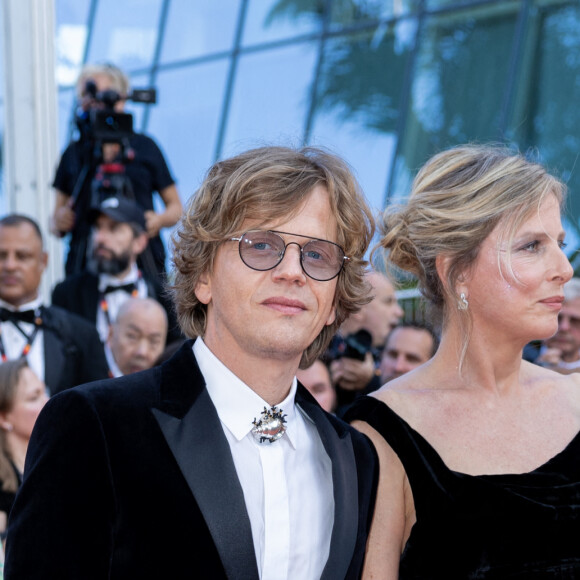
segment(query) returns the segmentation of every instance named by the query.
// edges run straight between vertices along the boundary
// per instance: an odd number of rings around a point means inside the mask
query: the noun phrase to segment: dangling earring
[[[460,297],[458,303],[458,309],[464,311],[468,309],[468,305],[469,305],[468,301],[464,292],[461,292]]]

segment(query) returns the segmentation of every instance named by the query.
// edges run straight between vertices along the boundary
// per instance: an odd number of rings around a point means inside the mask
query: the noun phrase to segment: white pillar
[[[46,249],[49,253],[49,267],[44,276],[42,289],[45,300],[49,300],[51,286],[62,277],[62,243],[49,234],[49,219],[54,203],[54,195],[51,185],[59,153],[58,148],[57,115],[54,46],[55,31],[54,0],[0,0],[3,11],[2,49],[4,62],[5,131],[3,148],[6,204],[8,211],[25,214],[38,221],[44,236]]]

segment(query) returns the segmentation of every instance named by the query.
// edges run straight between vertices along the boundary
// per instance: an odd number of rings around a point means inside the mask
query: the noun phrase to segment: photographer
[[[129,131],[129,135],[118,139],[113,136],[102,138],[94,133],[94,112],[105,108],[114,116],[122,113],[126,100],[130,95],[128,78],[119,68],[109,65],[87,65],[81,73],[77,82],[77,94],[80,105],[77,120],[80,136],[66,148],[57,170],[53,185],[56,191],[56,202],[51,225],[52,234],[61,237],[70,232],[70,247],[65,268],[66,276],[86,269],[87,246],[90,235],[90,225],[87,218],[90,207],[102,201],[93,197],[124,195],[134,199],[145,211],[147,231],[149,239],[149,264],[158,273],[164,273],[165,252],[159,233],[162,228],[174,226],[181,214],[182,207],[178,192],[165,160],[157,144],[147,136]],[[153,195],[156,190],[165,204],[165,211],[157,214],[153,208]],[[120,191],[100,193],[110,183],[121,183]],[[117,176],[121,181],[114,181]]]
[[[330,367],[332,381],[337,389],[338,410],[337,414],[341,416],[357,395],[370,393],[381,386],[379,365],[381,352],[389,333],[400,321],[403,311],[397,302],[393,286],[383,274],[373,271],[368,271],[365,276],[367,282],[371,285],[373,298],[370,302],[346,319],[331,342],[326,358],[331,360]]]

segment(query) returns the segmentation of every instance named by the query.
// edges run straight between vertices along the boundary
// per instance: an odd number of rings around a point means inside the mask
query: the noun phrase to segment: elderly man
[[[253,150],[215,164],[187,208],[176,237],[174,296],[180,324],[185,334],[199,339],[187,342],[169,361],[148,371],[81,387],[50,401],[41,414],[30,444],[24,481],[12,513],[7,544],[6,579],[188,578],[301,579],[359,578],[378,476],[375,453],[368,439],[324,411],[294,377],[299,366],[307,367],[323,350],[345,317],[368,299],[363,278],[364,253],[372,236],[372,216],[349,169],[339,158],[320,150],[270,147]]]
[[[391,331],[389,335],[380,359],[381,382],[385,383],[406,373],[426,362],[435,354],[439,344],[439,339],[431,327],[425,324],[411,322],[400,324]]]
[[[115,322],[111,325],[108,339],[105,348],[105,352],[111,373],[114,377],[118,377],[151,368],[163,352],[167,334],[167,316],[161,305],[152,298],[130,298],[120,308]]]
[[[102,346],[94,327],[84,320],[58,307],[45,305],[39,292],[42,276],[48,261],[48,255],[43,249],[42,235],[37,223],[27,216],[12,214],[0,218],[0,354],[2,361],[19,358],[24,355],[36,375],[44,381],[51,395],[85,382],[108,377],[108,370]]]

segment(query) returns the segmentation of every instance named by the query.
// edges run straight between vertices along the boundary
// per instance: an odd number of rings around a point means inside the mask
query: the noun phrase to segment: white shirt
[[[0,329],[2,340],[8,360],[13,360],[21,357],[22,352],[28,341],[12,322],[1,322]],[[41,380],[45,381],[44,346],[44,340],[42,326],[38,331],[32,344],[27,359],[29,366]],[[17,309],[12,305],[0,299],[0,306],[12,311],[19,310],[17,311],[35,310],[44,304],[40,297],[28,303],[22,305]],[[29,337],[35,329],[35,325],[30,323],[19,322],[18,325]],[[51,385],[46,385],[49,390]]]
[[[193,351],[205,380],[209,395],[216,409],[231,450],[234,463],[242,489],[251,525],[254,547],[261,580],[319,579],[329,556],[331,534],[334,522],[334,503],[331,461],[323,446],[315,424],[294,402],[297,385],[295,378],[289,396],[277,406],[286,416],[286,434],[276,442],[259,444],[251,432],[253,419],[259,419],[264,407],[271,408],[268,404],[236,376],[212,353],[212,352],[199,337],[193,345]]]
[[[147,297],[147,283],[140,275],[137,265],[133,264],[129,273],[124,278],[120,278],[107,274],[99,274],[99,292],[103,292],[107,286],[120,286],[131,283],[135,283],[138,297]],[[111,324],[115,321],[120,307],[128,300],[132,295],[123,290],[108,292],[106,298]],[[109,324],[100,304],[97,304],[97,313],[96,324],[101,342],[105,343],[109,334]]]

